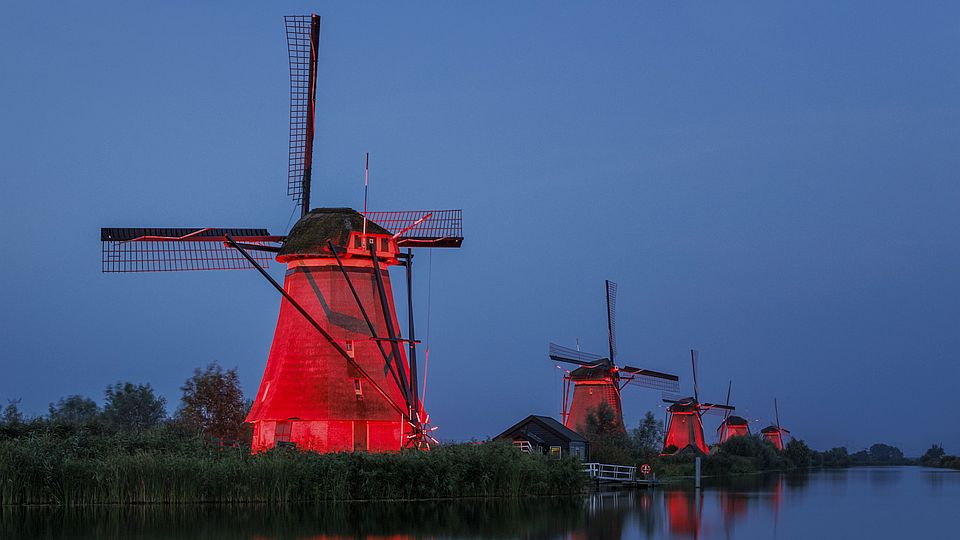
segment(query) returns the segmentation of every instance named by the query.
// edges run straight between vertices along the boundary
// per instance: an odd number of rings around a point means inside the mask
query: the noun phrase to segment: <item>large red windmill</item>
[[[431,429],[420,399],[411,281],[413,247],[458,247],[462,244],[461,210],[380,212],[361,212],[348,208],[310,208],[313,137],[320,19],[318,15],[285,17],[291,82],[289,158],[287,190],[300,210],[301,217],[286,236],[273,236],[265,229],[209,228],[117,228],[101,229],[103,272],[138,272],[256,268],[282,295],[278,323],[260,387],[246,421],[254,425],[253,451],[261,451],[279,444],[294,444],[300,448],[320,452],[361,450],[394,451],[408,446],[429,447]],[[406,268],[408,337],[401,337],[388,268],[397,264]],[[272,257],[288,266],[282,287],[263,269]]]
[[[749,424],[748,420],[740,416],[730,414],[731,410],[725,410],[724,416],[723,420],[717,429],[718,433],[718,441],[721,445],[733,437],[750,435]],[[730,406],[730,401],[732,386],[732,380],[728,385],[728,393],[725,405]]]
[[[584,427],[588,414],[603,402],[610,406],[621,429],[625,429],[622,414],[621,391],[629,384],[669,391],[678,390],[679,377],[672,374],[628,366],[619,367],[616,363],[617,350],[615,314],[617,283],[605,280],[609,355],[607,357],[549,343],[549,356],[552,360],[581,366],[564,375],[562,422],[569,429],[580,430]],[[572,401],[570,395],[571,383],[573,388]]]
[[[709,411],[731,411],[736,410],[734,406],[699,402],[697,375],[697,362],[698,354],[697,350],[691,350],[691,360],[693,376],[694,396],[677,399],[666,399],[662,401],[672,404],[668,407],[667,431],[664,442],[664,449],[674,447],[678,452],[690,446],[705,454],[710,451],[705,441],[702,420],[702,416]]]
[[[760,431],[764,439],[770,442],[779,450],[784,450],[784,440],[783,435],[785,432],[788,436],[791,432],[780,425],[777,401],[775,397],[774,401],[775,405],[775,415],[776,423],[761,429]]]

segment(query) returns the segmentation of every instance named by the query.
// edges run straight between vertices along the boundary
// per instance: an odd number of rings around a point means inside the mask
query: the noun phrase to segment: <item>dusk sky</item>
[[[701,399],[722,401],[732,378],[734,405],[759,428],[771,421],[776,396],[783,425],[816,449],[888,442],[915,456],[937,441],[960,453],[960,434],[952,420],[960,370],[960,7],[954,2],[629,3],[576,6],[566,2],[396,3],[162,3],[23,2],[6,4],[0,23],[0,224],[7,235],[7,254],[0,268],[0,405],[18,397],[27,414],[44,414],[49,403],[72,393],[102,399],[105,385],[119,381],[150,382],[167,400],[171,415],[192,369],[213,361],[238,370],[247,396],[255,395],[271,343],[281,298],[253,271],[101,274],[99,227],[263,227],[284,235],[295,209],[287,195],[288,77],[283,14],[322,15],[313,206],[362,206],[364,152],[371,152],[371,209],[463,208],[465,239],[462,249],[416,252],[417,331],[431,346],[426,404],[443,440],[486,439],[531,413],[560,416],[561,373],[546,356],[548,341],[605,353],[604,278],[619,282],[618,327],[621,362],[679,374],[685,394],[691,393],[689,349],[699,349]],[[626,422],[634,426],[648,409],[663,417],[659,391],[630,387],[623,392]],[[272,263],[271,273],[282,280],[284,266]],[[707,417],[708,441],[719,419]]]

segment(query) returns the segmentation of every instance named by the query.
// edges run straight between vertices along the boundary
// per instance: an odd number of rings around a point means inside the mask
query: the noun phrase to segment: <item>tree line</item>
[[[214,361],[203,369],[197,368],[182,386],[180,402],[172,417],[168,417],[165,399],[157,394],[149,383],[118,382],[105,388],[102,408],[93,398],[80,395],[68,395],[49,405],[47,416],[28,418],[20,409],[20,399],[10,400],[0,416],[0,429],[9,432],[46,425],[82,428],[104,432],[142,432],[160,427],[168,427],[183,432],[228,441],[249,441],[251,433],[244,420],[251,403],[244,400],[236,368],[226,370]]]

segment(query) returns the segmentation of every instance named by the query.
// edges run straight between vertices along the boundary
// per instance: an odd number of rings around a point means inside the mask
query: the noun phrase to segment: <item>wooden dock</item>
[[[638,477],[636,467],[610,464],[592,463],[583,463],[583,470],[595,483],[598,488],[606,487],[648,488],[660,485],[660,482],[656,478],[655,473],[648,476],[641,475]]]

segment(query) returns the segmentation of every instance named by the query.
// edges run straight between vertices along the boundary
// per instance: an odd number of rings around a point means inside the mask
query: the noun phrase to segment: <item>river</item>
[[[814,471],[804,474],[766,474],[723,480],[706,479],[700,492],[685,484],[649,490],[604,492],[582,497],[408,502],[347,503],[275,507],[266,505],[114,506],[73,509],[0,508],[0,538],[95,539],[247,539],[254,540],[293,539],[517,538],[532,539],[678,539],[682,538],[797,539],[868,538],[872,540],[908,538],[960,538],[960,472],[907,466]]]

